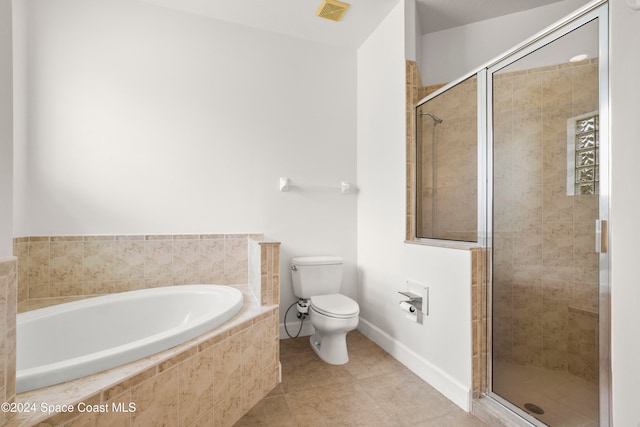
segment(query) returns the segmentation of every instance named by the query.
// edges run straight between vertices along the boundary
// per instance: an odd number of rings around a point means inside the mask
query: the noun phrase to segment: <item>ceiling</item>
[[[344,0],[352,5],[339,23],[314,16],[322,0],[139,0],[147,3],[221,20],[327,44],[356,48],[360,46],[396,4],[400,0]],[[417,7],[423,33],[433,32],[557,2],[558,0],[417,0]]]
[[[475,22],[539,7],[557,2],[562,0],[416,0],[419,18],[423,34],[439,31]]]

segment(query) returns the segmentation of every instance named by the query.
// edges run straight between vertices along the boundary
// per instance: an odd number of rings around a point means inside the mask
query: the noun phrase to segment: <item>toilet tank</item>
[[[341,287],[342,277],[342,269],[343,263],[342,258],[333,256],[314,256],[310,257],[294,257],[291,261],[291,269],[294,293],[297,297],[306,299],[316,295],[322,295],[339,293]]]

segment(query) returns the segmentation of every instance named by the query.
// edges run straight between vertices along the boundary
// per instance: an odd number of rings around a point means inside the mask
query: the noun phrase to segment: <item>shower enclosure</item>
[[[416,121],[418,140],[416,146],[416,191],[418,195],[416,199],[416,237],[423,238],[473,242],[477,241],[477,110],[477,104],[469,101],[477,98],[477,76],[472,76],[423,103],[416,109]]]
[[[423,167],[417,166],[416,232],[431,233],[430,238],[475,241],[487,250],[486,364],[479,394],[519,417],[523,422],[538,426],[610,426],[608,239],[607,235],[609,174],[608,107],[608,13],[606,1],[594,1],[470,75],[448,85],[422,100],[416,109],[417,163],[423,158]],[[465,99],[478,113],[471,115],[479,130],[473,143],[460,150],[457,141],[468,141],[472,122],[449,125],[456,112],[442,108],[455,93],[471,83],[478,93]],[[477,238],[453,238],[442,231],[440,221],[447,221],[451,215],[435,215],[440,205],[449,206],[447,213],[472,205],[477,195],[477,207],[472,214],[478,221],[465,220],[477,227]],[[447,175],[452,183],[470,169],[474,170],[473,193],[457,188],[442,199],[440,176]],[[478,161],[474,167],[468,167],[471,156]]]
[[[607,425],[601,419],[608,419],[605,406],[600,406],[600,388],[609,385],[605,371],[600,382],[600,339],[600,321],[606,321],[606,307],[601,310],[600,291],[606,288],[607,259],[602,236],[596,230],[607,216],[607,160],[606,58],[599,56],[606,48],[606,22],[605,8],[571,22],[535,44],[489,68],[492,171],[491,320],[491,394],[497,399],[521,412],[529,420],[550,425]]]

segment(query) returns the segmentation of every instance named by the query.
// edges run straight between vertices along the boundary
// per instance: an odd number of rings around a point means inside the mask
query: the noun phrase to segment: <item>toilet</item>
[[[341,287],[343,262],[340,257],[330,256],[312,256],[310,257],[294,257],[291,261],[291,269],[294,293],[301,301],[306,299],[311,322],[315,329],[315,333],[310,338],[310,345],[322,361],[336,366],[349,362],[346,340],[346,334],[357,327],[359,319],[359,308],[358,303],[346,296],[339,293]]]

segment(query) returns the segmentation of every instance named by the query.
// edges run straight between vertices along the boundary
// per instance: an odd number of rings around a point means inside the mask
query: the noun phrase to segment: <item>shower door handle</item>
[[[607,253],[608,231],[608,225],[607,220],[595,220],[595,245],[596,253]]]

